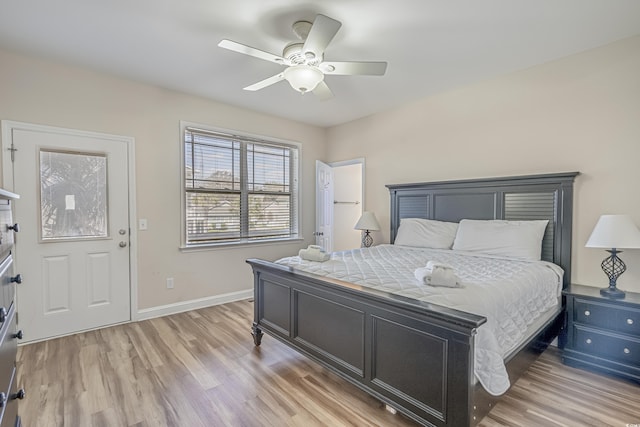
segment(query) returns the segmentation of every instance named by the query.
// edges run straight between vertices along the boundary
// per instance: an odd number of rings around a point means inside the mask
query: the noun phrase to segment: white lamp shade
[[[294,89],[302,93],[313,91],[316,87],[324,78],[324,74],[318,68],[306,65],[297,65],[286,68],[284,72],[284,77]]]
[[[353,229],[359,230],[363,230],[376,231],[380,230],[380,227],[374,213],[369,211],[365,211],[360,218]]]
[[[633,248],[640,248],[640,232],[629,215],[602,215],[593,230],[591,235],[586,244],[586,247],[599,248],[614,248],[618,249]]]

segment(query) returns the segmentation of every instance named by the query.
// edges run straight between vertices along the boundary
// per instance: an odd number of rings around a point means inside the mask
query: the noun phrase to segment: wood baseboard
[[[139,321],[184,312],[227,303],[247,299],[253,297],[253,289],[246,290],[208,297],[159,306],[138,310],[135,321]]]

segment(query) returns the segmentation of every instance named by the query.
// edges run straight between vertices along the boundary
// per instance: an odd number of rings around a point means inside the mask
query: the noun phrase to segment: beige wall
[[[581,171],[575,185],[575,202],[573,248],[573,282],[601,287],[608,283],[600,268],[600,261],[607,255],[603,250],[583,248],[600,214],[608,213],[629,213],[640,226],[640,35],[600,48],[422,100],[400,108],[329,129],[328,134],[328,161],[366,157],[366,210],[374,210],[384,231],[374,239],[388,241],[389,213],[389,196],[384,184],[574,171]],[[640,291],[640,249],[626,251],[621,256],[629,267],[618,283],[622,289]]]
[[[311,243],[314,226],[314,182],[315,160],[325,158],[325,133],[323,129],[236,108],[207,100],[74,67],[28,57],[0,50],[0,119],[17,121],[131,136],[135,138],[137,210],[138,218],[148,218],[148,230],[138,232],[138,296],[141,309],[251,289],[253,282],[250,268],[244,261],[251,257],[272,259],[296,253],[299,248]],[[268,245],[184,253],[179,251],[180,239],[180,159],[179,120],[188,121],[295,141],[302,142],[302,228],[306,241],[292,244]],[[175,290],[166,289],[166,277],[175,278]]]

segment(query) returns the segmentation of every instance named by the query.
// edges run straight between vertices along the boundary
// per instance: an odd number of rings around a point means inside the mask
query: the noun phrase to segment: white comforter
[[[505,392],[510,385],[503,359],[522,339],[527,328],[543,313],[557,305],[562,286],[562,269],[554,264],[542,261],[534,262],[487,256],[457,251],[413,248],[390,245],[380,245],[375,247],[333,253],[330,260],[325,262],[305,261],[296,256],[280,259],[277,263],[315,274],[345,281],[375,289],[437,304],[486,317],[488,321],[478,329],[475,350],[475,375],[489,393],[499,395]],[[451,265],[462,282],[462,288],[431,287],[420,283],[414,278],[414,269],[425,266],[429,260]]]

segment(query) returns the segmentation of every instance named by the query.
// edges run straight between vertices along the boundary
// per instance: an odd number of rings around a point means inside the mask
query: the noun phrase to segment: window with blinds
[[[184,174],[186,245],[191,246],[231,242],[248,242],[261,240],[295,238],[298,234],[297,209],[298,148],[292,145],[186,127],[184,133]]]

